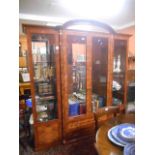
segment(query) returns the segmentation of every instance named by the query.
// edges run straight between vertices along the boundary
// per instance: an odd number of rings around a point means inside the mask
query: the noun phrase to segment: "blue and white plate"
[[[135,143],[132,143],[125,145],[123,153],[123,155],[135,155]]]
[[[134,132],[135,127],[134,124],[127,123],[123,123],[125,124],[122,124],[115,126],[110,129],[109,129],[108,133],[108,137],[110,141],[111,141],[117,145],[124,147],[125,146],[134,142],[135,140],[135,136],[134,138],[135,132]]]
[[[127,123],[119,125],[118,129],[118,133],[119,135],[118,136],[122,139],[129,142],[134,142],[135,140],[135,125],[134,124]]]
[[[125,140],[120,137],[119,136],[119,131],[118,133],[119,129],[119,125],[116,125],[118,126],[113,126],[115,127],[111,128],[111,133],[114,139],[121,143],[123,146],[127,145],[129,142]]]
[[[119,141],[114,138],[112,134],[112,132],[113,128],[112,128],[110,129],[109,129],[108,133],[108,137],[110,141],[119,146],[124,147],[126,145],[124,144],[123,144]]]

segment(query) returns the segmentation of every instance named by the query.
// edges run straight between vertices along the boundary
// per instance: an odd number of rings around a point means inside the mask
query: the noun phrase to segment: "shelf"
[[[37,81],[37,80],[35,80],[35,84],[39,84],[39,83],[48,83],[48,84],[51,83],[51,80],[49,80],[47,81],[47,80]],[[54,76],[53,76],[54,77]],[[55,78],[54,79],[55,79]]]
[[[31,88],[31,84],[28,82],[24,83],[19,83],[19,88],[21,95],[24,95],[24,91],[28,89],[30,90]]]
[[[120,72],[113,72],[113,74],[124,74],[126,72],[122,71]]]
[[[41,63],[50,63],[55,67],[53,64],[53,62],[47,61],[36,61],[38,62],[33,62],[34,64]]]
[[[118,78],[124,78],[126,76],[123,74],[124,75],[120,74],[122,75],[116,74],[118,75],[113,75],[113,77]]]
[[[47,96],[43,97],[40,97],[40,100],[51,100],[56,99],[55,96]]]
[[[56,96],[52,94],[54,93],[39,93],[41,94],[36,94],[38,95],[42,98],[43,97],[52,96]]]
[[[19,83],[19,87],[26,87],[30,88],[30,82],[27,82],[23,83]]]
[[[57,119],[56,114],[56,112],[53,112],[53,113],[49,115],[48,112],[39,112],[38,115],[39,113],[38,118],[38,122],[47,122],[52,120]],[[43,117],[42,119],[42,116],[41,116],[43,113],[48,117]],[[46,113],[47,114],[45,114],[45,113]],[[39,117],[39,115],[40,115],[40,116]]]

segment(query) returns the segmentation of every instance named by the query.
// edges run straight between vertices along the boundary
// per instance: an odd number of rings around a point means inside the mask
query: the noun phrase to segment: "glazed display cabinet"
[[[29,69],[30,71],[31,87],[33,107],[34,127],[34,132],[35,146],[36,150],[42,149],[51,146],[60,142],[63,143],[71,142],[89,138],[90,137],[94,138],[95,134],[95,122],[94,115],[110,106],[118,106],[122,112],[125,109],[127,89],[128,45],[128,41],[129,35],[117,34],[110,26],[96,21],[82,20],[75,20],[64,23],[62,26],[54,27],[31,26],[27,25],[24,26],[28,39]],[[96,28],[90,31],[76,29],[74,26],[80,24],[89,24]],[[108,119],[104,118],[101,121]]]
[[[60,82],[60,63],[59,59],[60,59],[58,47],[58,33],[55,31],[48,28],[28,26],[26,28],[26,32],[28,39],[28,47],[29,65],[31,84],[32,101],[33,105],[32,107],[33,113],[34,125],[34,135],[35,149],[37,150],[48,147],[55,144],[59,143],[62,137],[61,126],[62,126],[61,115],[61,105]]]
[[[63,109],[63,142],[65,143],[68,141],[76,141],[80,138],[85,138],[91,135],[94,135],[95,131],[95,127],[94,118],[92,111],[91,102],[91,72],[92,68],[91,63],[92,54],[88,46],[89,42],[89,38],[87,33],[83,32],[77,32],[69,30],[62,30],[61,33],[61,42],[62,46],[61,55],[61,67],[62,75],[62,103],[64,108]]]

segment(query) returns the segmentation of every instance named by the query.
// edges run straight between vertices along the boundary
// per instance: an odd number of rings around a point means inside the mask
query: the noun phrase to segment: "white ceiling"
[[[62,24],[67,21],[71,19],[78,19],[83,17],[81,16],[76,13],[74,13],[68,9],[66,9],[62,3],[65,0],[19,0],[19,17],[20,25],[23,23],[32,24],[47,25],[49,22],[54,25],[54,24],[57,25]],[[101,10],[101,12],[100,15],[96,18],[92,18],[93,19],[103,22],[104,22],[110,25],[115,29],[121,29],[126,27],[133,26],[135,22],[135,0],[124,0],[125,2],[122,9],[119,14],[109,18],[104,17]],[[86,6],[85,7],[85,11],[87,11],[89,4]],[[112,6],[116,4],[112,3],[110,5]],[[95,11],[96,8],[94,6],[94,10],[91,11]],[[90,20],[91,18],[92,17],[88,17]],[[83,0],[84,3],[85,0]],[[95,1],[98,2],[98,0]],[[119,0],[114,0],[117,1]]]

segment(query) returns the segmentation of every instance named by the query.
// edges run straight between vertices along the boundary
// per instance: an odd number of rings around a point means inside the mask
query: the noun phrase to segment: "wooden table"
[[[117,116],[115,120],[113,119],[108,120],[104,123],[103,124],[98,130],[96,134],[96,141],[95,146],[97,151],[99,155],[122,155],[123,153],[123,147],[118,146],[112,143],[108,138],[107,134],[109,129],[116,125],[123,123],[135,123],[135,115],[133,114],[122,114],[118,116]]]

